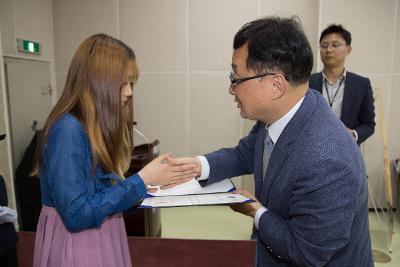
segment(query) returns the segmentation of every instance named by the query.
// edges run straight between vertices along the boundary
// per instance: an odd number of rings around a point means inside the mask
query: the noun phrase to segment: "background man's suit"
[[[375,122],[374,121],[375,114],[374,109],[374,103],[373,94],[370,81],[369,79],[350,72],[346,72],[344,92],[341,117],[340,118],[347,128],[357,131],[358,137],[357,143],[360,144],[366,140],[370,136],[374,133]],[[321,72],[312,75],[309,82],[309,87],[322,93],[323,87],[323,77]]]
[[[368,224],[367,183],[365,167],[357,146],[343,125],[329,108],[321,94],[309,89],[299,109],[285,128],[273,148],[264,183],[262,172],[263,143],[265,136],[265,124],[257,122],[248,136],[244,137],[235,148],[227,148],[205,155],[210,165],[208,184],[230,177],[254,173],[257,200],[269,210],[262,215],[259,221],[259,227],[257,249],[259,266],[323,266],[330,260],[329,266],[373,266]]]

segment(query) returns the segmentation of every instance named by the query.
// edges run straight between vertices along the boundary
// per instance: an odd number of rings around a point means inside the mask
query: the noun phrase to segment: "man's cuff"
[[[209,164],[207,160],[204,156],[198,156],[196,157],[200,160],[201,166],[201,175],[195,179],[199,181],[203,180],[207,180],[209,176],[210,172],[210,168]]]
[[[265,207],[260,207],[257,211],[254,218],[254,224],[257,230],[259,230],[259,222],[260,218],[264,212],[268,211],[269,210]]]
[[[355,139],[356,143],[358,140],[358,135],[357,131],[353,130],[352,129],[352,134]]]

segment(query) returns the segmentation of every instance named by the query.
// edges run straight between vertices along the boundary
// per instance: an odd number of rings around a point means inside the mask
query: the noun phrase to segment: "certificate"
[[[229,178],[217,183],[202,187],[197,180],[193,179],[190,181],[172,188],[163,190],[160,189],[153,193],[149,193],[138,208],[168,207],[190,206],[199,205],[217,205],[252,202],[253,200],[239,194],[230,193],[235,190],[235,187]]]
[[[148,197],[171,196],[175,196],[193,194],[203,194],[214,193],[231,192],[235,190],[235,186],[230,179],[226,179],[220,182],[216,183],[206,186],[202,187],[196,179],[193,179],[185,183],[175,186],[169,189],[160,189],[153,193],[148,193]]]
[[[255,201],[244,196],[239,194],[229,193],[213,193],[211,194],[199,194],[189,195],[169,196],[155,197],[145,198],[141,205],[138,207],[143,208],[150,208],[173,207],[191,206],[204,205],[218,205],[240,203],[244,203],[253,202]]]

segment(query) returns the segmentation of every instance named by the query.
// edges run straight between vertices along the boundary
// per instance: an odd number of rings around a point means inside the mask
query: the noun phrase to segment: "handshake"
[[[173,158],[168,154],[163,154],[152,161],[148,164],[138,173],[143,180],[148,189],[148,192],[153,193],[159,188],[162,189],[167,189],[189,181],[192,179],[201,175],[201,160],[197,157],[191,157]],[[250,199],[255,200],[249,203],[237,204],[230,204],[231,209],[247,216],[254,217],[256,213],[262,206],[251,193],[250,193],[245,190],[239,189],[232,193],[234,193],[242,195]]]
[[[196,157],[192,157],[172,158],[170,153],[159,156],[149,163],[142,169],[138,173],[141,178],[146,186],[157,185],[162,189],[166,189],[171,188],[175,186],[189,181],[192,179],[201,175],[201,165],[200,160]],[[156,191],[156,188],[152,188],[148,191],[151,192]]]

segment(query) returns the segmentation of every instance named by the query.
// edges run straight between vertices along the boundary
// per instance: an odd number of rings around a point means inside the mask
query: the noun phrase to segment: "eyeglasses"
[[[348,45],[344,43],[334,42],[332,43],[322,43],[320,44],[320,48],[325,50],[329,48],[330,46],[333,49],[337,49],[342,46],[346,46]]]
[[[239,84],[246,81],[254,79],[261,78],[267,76],[275,75],[278,73],[271,73],[265,72],[267,73],[259,74],[254,76],[246,77],[238,79],[236,79],[235,80],[234,75],[232,71],[229,76],[231,84],[230,87],[233,88],[234,88]]]

